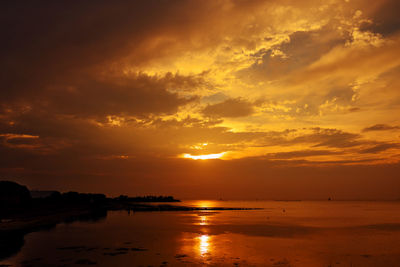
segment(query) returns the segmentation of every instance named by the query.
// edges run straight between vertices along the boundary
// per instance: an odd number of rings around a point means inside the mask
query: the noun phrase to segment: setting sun
[[[214,159],[218,159],[222,157],[226,152],[221,152],[223,153],[212,154],[202,155],[198,155],[184,154],[183,156],[184,158],[188,158],[196,160],[201,160]]]

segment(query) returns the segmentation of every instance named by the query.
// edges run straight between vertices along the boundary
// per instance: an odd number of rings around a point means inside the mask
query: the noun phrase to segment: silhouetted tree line
[[[72,192],[61,193],[57,191],[34,191],[30,192],[27,187],[10,181],[0,181],[0,220],[5,215],[23,213],[27,214],[32,213],[39,215],[43,213],[54,211],[54,212],[72,208],[87,208],[106,207],[115,204],[133,202],[179,202],[180,200],[175,199],[171,196],[155,196],[151,195],[145,196],[129,197],[125,195],[121,195],[115,198],[108,198],[103,194],[82,193]]]
[[[30,191],[26,187],[10,181],[0,181],[0,218],[7,214],[14,213],[35,212],[49,210],[54,210],[71,207],[93,207],[106,205],[107,197],[103,194],[96,194],[72,192],[61,193],[56,191],[51,192],[48,196],[40,198],[32,198]]]
[[[6,181],[0,181],[0,216],[10,211],[19,210],[23,210],[30,207],[32,203],[32,198],[28,189],[24,186],[18,184],[14,182]]]
[[[58,192],[53,192],[50,196],[43,198],[44,201],[63,202],[65,202],[73,204],[79,204],[83,203],[90,204],[105,204],[107,197],[103,194],[81,193],[71,191],[71,192],[62,193]]]

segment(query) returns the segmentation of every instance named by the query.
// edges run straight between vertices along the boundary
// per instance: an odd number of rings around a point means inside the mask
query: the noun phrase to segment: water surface
[[[235,201],[186,201],[181,204],[205,207],[239,207],[264,208],[260,210],[174,212],[135,212],[118,211],[108,212],[106,217],[96,221],[64,223],[48,230],[31,233],[25,236],[25,244],[18,253],[0,263],[16,266],[77,266],[81,265],[108,266],[338,266],[400,266],[400,202],[350,202],[332,201],[316,202],[300,201],[296,202],[264,201],[241,202]]]

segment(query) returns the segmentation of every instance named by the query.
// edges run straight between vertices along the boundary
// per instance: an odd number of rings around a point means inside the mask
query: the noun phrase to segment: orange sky
[[[0,72],[0,178],[21,182],[34,189],[71,190],[112,194],[171,194],[182,198],[289,199],[325,199],[331,197],[342,199],[400,199],[400,118],[400,19],[398,15],[400,4],[395,0],[368,1],[364,0],[270,0],[266,1],[222,0],[203,1],[189,0],[151,1],[93,1],[77,2],[65,1],[17,2],[1,3],[1,30],[2,34]]]

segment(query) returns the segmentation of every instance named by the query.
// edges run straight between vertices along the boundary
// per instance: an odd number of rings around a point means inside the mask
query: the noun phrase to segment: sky
[[[399,0],[231,0],[63,1],[2,1],[0,11],[0,85],[0,179],[16,181],[32,189],[107,193],[111,196],[120,195],[166,194],[185,199],[207,198],[212,199],[374,199],[400,199],[400,33]]]

